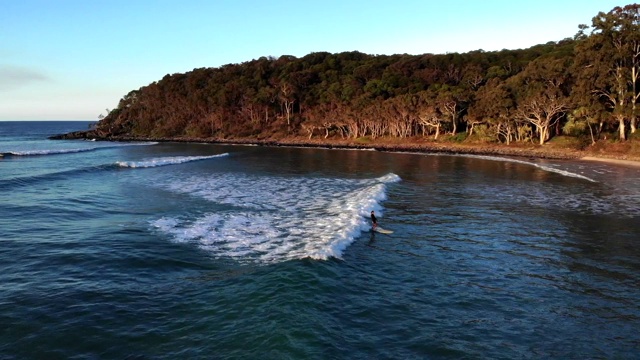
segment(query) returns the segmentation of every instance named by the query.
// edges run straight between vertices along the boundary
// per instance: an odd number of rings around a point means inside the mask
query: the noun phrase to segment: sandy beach
[[[640,168],[640,161],[629,160],[615,159],[597,157],[589,156],[585,156],[587,157],[582,157],[581,160],[592,161],[603,162],[618,165],[628,166],[633,167]]]

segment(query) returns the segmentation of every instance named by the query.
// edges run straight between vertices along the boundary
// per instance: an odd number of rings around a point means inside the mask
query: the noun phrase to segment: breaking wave
[[[482,159],[486,160],[506,162],[517,163],[525,165],[533,166],[540,169],[544,171],[556,173],[564,176],[576,178],[585,180],[596,183],[597,181],[589,177],[569,171],[556,168],[532,162],[521,160],[509,158],[505,158],[492,156],[476,155],[466,155],[460,155],[465,157]]]
[[[104,146],[85,147],[77,148],[49,149],[40,149],[20,150],[16,150],[8,151],[0,153],[0,156],[4,157],[19,156],[39,156],[54,155],[78,153],[95,151],[99,150],[116,148],[120,147],[137,146],[144,146],[157,145],[157,142],[147,142],[143,143],[133,143],[111,144]]]
[[[133,168],[145,168],[162,166],[179,164],[189,162],[209,159],[227,156],[230,154],[224,153],[220,154],[208,156],[184,156],[166,157],[154,158],[146,160],[140,161],[121,161],[115,163],[120,167]]]
[[[241,174],[216,174],[209,177],[195,177],[173,182],[166,186],[169,190],[205,199],[219,210],[207,213],[195,219],[178,216],[174,217],[166,216],[151,222],[151,225],[177,242],[194,244],[215,257],[233,258],[242,262],[270,263],[305,258],[324,260],[331,258],[341,258],[344,250],[361,232],[369,230],[368,215],[372,209],[383,217],[383,210],[380,203],[386,199],[386,189],[388,184],[401,181],[397,175],[391,174],[371,179],[294,178],[259,176]]]
[[[61,149],[55,150],[51,149],[45,150],[35,150],[15,151],[5,152],[1,154],[3,157],[16,156],[36,156],[49,155],[64,154],[85,152],[94,151],[99,148],[76,148],[74,149]]]

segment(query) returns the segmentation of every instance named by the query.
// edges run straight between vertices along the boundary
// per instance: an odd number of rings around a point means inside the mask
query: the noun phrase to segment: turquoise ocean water
[[[589,162],[314,149],[167,143],[122,143],[46,140],[49,135],[88,128],[87,122],[0,122],[0,359],[531,359],[640,358],[640,169]],[[392,235],[370,233],[367,215],[375,209],[381,226],[394,231]]]

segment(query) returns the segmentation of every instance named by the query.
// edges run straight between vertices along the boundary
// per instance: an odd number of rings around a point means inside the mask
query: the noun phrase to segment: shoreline
[[[580,159],[580,160],[596,162],[601,162],[611,164],[640,168],[640,161],[632,160],[614,159],[610,158],[606,158],[591,156],[586,156],[581,158]]]
[[[292,137],[281,139],[249,139],[245,138],[231,139],[208,138],[172,137],[159,137],[113,136],[108,137],[92,136],[96,133],[82,131],[52,136],[49,139],[60,140],[81,139],[103,141],[130,142],[137,141],[218,144],[223,145],[247,145],[281,147],[290,147],[311,148],[372,150],[388,152],[456,154],[483,155],[488,156],[507,156],[543,159],[592,161],[640,168],[640,159],[628,158],[625,154],[617,157],[613,154],[602,156],[591,151],[562,148],[555,148],[549,145],[522,144],[500,145],[491,144],[439,142],[426,139],[396,139],[380,138],[366,142],[349,139],[309,139],[305,137]]]

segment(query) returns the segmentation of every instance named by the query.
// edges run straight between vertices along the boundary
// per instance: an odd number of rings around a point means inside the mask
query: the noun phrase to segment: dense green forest
[[[369,55],[355,51],[335,54],[320,51],[298,58],[293,56],[265,57],[239,64],[230,64],[215,68],[201,68],[182,74],[167,75],[160,80],[130,92],[120,100],[119,105],[99,121],[95,130],[99,136],[212,138],[221,139],[238,138],[275,139],[295,136],[357,138],[406,138],[415,137],[467,139],[506,143],[527,141],[543,144],[554,136],[563,135],[577,137],[590,144],[608,136],[623,140],[637,136],[637,105],[640,95],[640,5],[632,4],[596,14],[590,26],[580,25],[574,37],[525,49],[488,52],[480,50],[464,53],[409,55]]]

